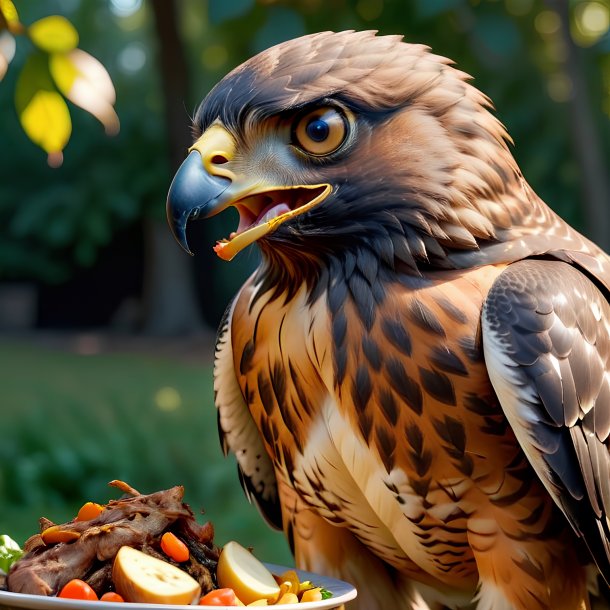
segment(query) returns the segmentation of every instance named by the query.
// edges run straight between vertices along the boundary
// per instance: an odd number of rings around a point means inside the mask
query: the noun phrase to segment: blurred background
[[[39,515],[60,522],[70,519],[86,499],[101,502],[117,495],[105,486],[110,479],[122,478],[144,493],[184,483],[188,504],[216,524],[218,543],[235,538],[269,561],[290,562],[284,538],[269,531],[241,493],[233,460],[223,458],[217,438],[212,386],[213,333],[228,301],[258,261],[254,248],[227,264],[211,251],[217,237],[230,233],[236,218],[222,217],[192,226],[189,241],[197,256],[185,255],[172,239],[164,218],[165,196],[172,177],[190,142],[189,117],[216,81],[249,56],[283,40],[320,30],[373,29],[425,44],[456,61],[492,99],[515,144],[514,153],[528,182],[558,213],[605,248],[610,250],[610,0],[89,0],[14,1],[19,23],[26,28],[51,14],[66,17],[78,33],[78,47],[101,62],[114,84],[120,130],[68,101],[63,154],[36,146],[28,136],[22,91],[29,85],[26,67],[38,50],[35,36],[19,29],[6,15],[12,3],[0,0],[0,53],[9,65],[0,87],[0,528],[21,543],[36,530]]]

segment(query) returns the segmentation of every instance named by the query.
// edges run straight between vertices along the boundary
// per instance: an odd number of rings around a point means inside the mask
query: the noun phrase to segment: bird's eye
[[[297,121],[293,131],[296,144],[306,152],[310,154],[320,156],[329,154],[337,150],[346,139],[347,131],[346,117],[337,109],[330,107],[323,107],[310,112],[300,117]]]

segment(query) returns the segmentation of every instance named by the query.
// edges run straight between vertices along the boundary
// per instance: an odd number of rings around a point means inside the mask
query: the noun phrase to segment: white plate
[[[122,603],[97,601],[93,602],[0,591],[0,609],[55,610],[192,610],[200,606],[160,604]],[[323,587],[334,594],[331,598],[316,602],[307,602],[296,605],[292,604],[282,604],[269,607],[278,610],[314,610],[333,609],[355,598],[357,594],[356,589],[351,585],[343,581],[308,572],[297,570],[300,581],[311,580],[316,586]],[[281,574],[290,568],[273,564],[266,564],[272,573]]]

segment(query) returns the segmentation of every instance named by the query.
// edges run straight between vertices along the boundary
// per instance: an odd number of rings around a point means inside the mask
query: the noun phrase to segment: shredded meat
[[[87,521],[72,521],[58,526],[46,519],[41,519],[41,533],[33,536],[25,543],[26,554],[12,566],[7,581],[8,591],[44,595],[55,595],[70,579],[79,578],[88,582],[99,595],[111,587],[110,575],[112,563],[119,549],[125,545],[156,555],[160,555],[160,537],[167,531],[172,531],[186,543],[191,552],[191,558],[184,564],[175,564],[191,574],[200,584],[204,593],[214,588],[219,549],[213,543],[213,526],[209,523],[198,525],[190,508],[182,502],[184,490],[181,486],[147,495],[141,495],[124,483],[112,481],[113,485],[134,495],[109,502],[99,516]],[[66,542],[55,542],[56,538],[71,539]],[[162,555],[163,560],[171,562],[166,556]]]
[[[84,579],[93,589],[99,597],[104,593],[114,589],[112,578],[112,562],[105,562]]]

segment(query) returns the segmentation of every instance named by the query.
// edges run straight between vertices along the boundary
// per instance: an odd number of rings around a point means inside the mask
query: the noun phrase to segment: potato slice
[[[320,587],[308,589],[303,592],[300,601],[303,602],[307,602],[322,601],[322,593]]]
[[[270,571],[251,553],[237,542],[232,541],[225,544],[219,558],[217,569],[217,579],[220,587],[229,587],[233,589],[238,597],[247,605],[263,598],[273,603],[278,597],[280,588]]]
[[[289,592],[284,594],[278,599],[277,603],[278,605],[285,604],[298,604],[299,600],[296,594]]]
[[[124,545],[118,552],[113,565],[112,576],[116,590],[127,602],[174,604],[179,605],[192,603],[199,598],[201,592],[199,584],[189,575],[180,569],[166,562]]]

